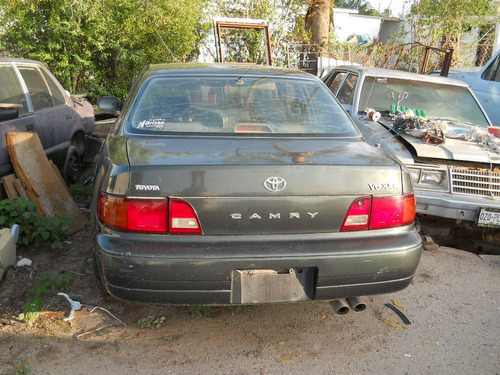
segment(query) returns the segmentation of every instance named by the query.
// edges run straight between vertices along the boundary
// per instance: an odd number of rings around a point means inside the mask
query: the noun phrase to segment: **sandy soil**
[[[480,256],[454,249],[441,247],[435,252],[424,251],[414,282],[406,290],[390,295],[367,297],[368,309],[361,313],[336,316],[327,302],[319,302],[233,307],[217,307],[207,310],[185,306],[140,305],[118,301],[100,292],[94,279],[89,251],[90,234],[88,229],[69,238],[63,253],[55,254],[47,250],[31,250],[20,253],[34,261],[33,266],[11,270],[0,290],[0,374],[180,374],[500,374],[500,256]],[[69,271],[77,277],[68,294],[84,305],[69,322],[64,320],[71,306],[64,298],[56,295],[44,297],[43,314],[37,317],[33,326],[18,320],[24,304],[31,296],[29,289],[48,271],[58,274]],[[383,305],[394,299],[404,304],[401,309],[412,322],[407,327],[396,314]]]

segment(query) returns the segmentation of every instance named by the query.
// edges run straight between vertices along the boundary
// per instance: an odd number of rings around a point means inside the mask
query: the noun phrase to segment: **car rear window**
[[[272,134],[349,136],[356,136],[357,134],[351,122],[343,110],[323,84],[310,79],[295,79],[275,77],[251,76],[240,77],[234,76],[226,77],[161,76],[151,78],[144,83],[132,105],[131,112],[127,120],[130,131],[142,132],[204,133],[209,134],[228,133],[245,135],[252,134]]]

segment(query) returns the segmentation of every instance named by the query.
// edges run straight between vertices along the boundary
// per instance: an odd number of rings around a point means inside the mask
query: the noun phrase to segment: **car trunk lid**
[[[204,234],[230,235],[245,234],[320,233],[338,231],[351,203],[360,196],[402,194],[401,167],[375,147],[369,145],[357,138],[341,139],[329,139],[239,138],[229,137],[225,139],[206,137],[144,137],[128,141],[128,154],[130,165],[129,197],[177,197],[189,202],[196,211]]]

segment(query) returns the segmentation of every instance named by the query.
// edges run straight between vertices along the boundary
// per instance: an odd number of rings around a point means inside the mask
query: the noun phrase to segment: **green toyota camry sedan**
[[[99,100],[100,109],[121,112],[101,151],[96,170],[92,210],[93,253],[96,276],[103,287],[116,298],[142,302],[184,304],[245,304],[321,300],[359,301],[356,297],[398,291],[410,285],[420,258],[422,240],[414,228],[415,200],[409,175],[405,167],[378,148],[365,142],[352,121],[330,91],[318,78],[300,71],[252,65],[213,64],[164,64],[149,66],[139,75],[123,105],[114,97],[104,97]]]

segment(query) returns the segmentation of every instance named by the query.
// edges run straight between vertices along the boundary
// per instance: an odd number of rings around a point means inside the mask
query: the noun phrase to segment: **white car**
[[[467,83],[471,88],[494,126],[500,126],[500,50],[481,68],[463,68],[450,70],[448,77],[461,80]]]
[[[467,84],[453,79],[399,71],[366,67],[343,66],[335,68],[323,81],[351,116],[366,139],[405,164],[412,178],[416,198],[418,214],[441,219],[468,222],[479,238],[470,247],[474,249],[485,248],[481,238],[500,231],[500,138],[493,136],[497,128],[493,127]]]

